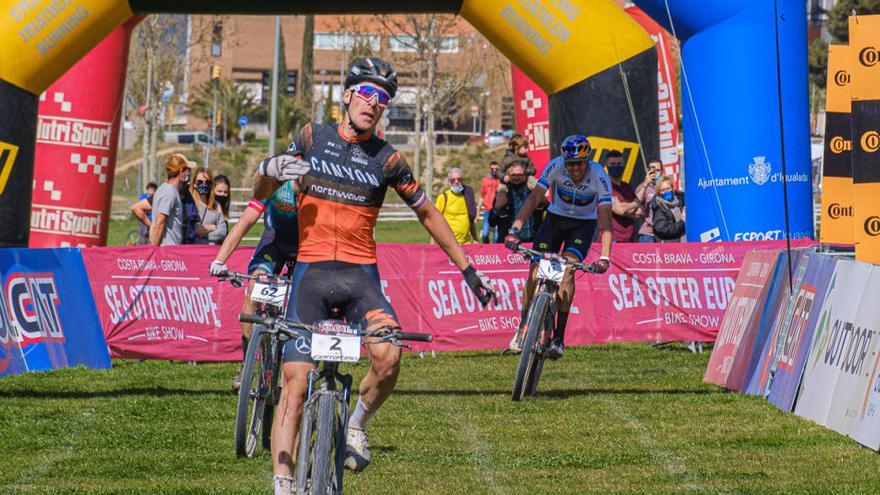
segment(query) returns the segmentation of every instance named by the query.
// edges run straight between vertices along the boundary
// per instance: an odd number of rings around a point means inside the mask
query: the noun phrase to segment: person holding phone
[[[651,206],[654,197],[656,193],[656,184],[661,176],[662,162],[657,159],[651,159],[648,164],[648,170],[645,179],[636,189],[636,197],[645,207],[646,216],[638,231],[638,242],[643,243],[651,243],[655,242],[655,237],[653,227],[653,216]]]

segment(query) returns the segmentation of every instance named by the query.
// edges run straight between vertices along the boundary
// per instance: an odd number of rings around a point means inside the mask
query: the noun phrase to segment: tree
[[[218,80],[217,89],[218,112],[220,115],[217,124],[224,142],[229,143],[238,143],[238,136],[240,129],[238,122],[240,116],[254,117],[259,115],[259,109],[253,97],[245,88],[228,78],[222,78]],[[208,120],[213,110],[213,98],[214,92],[213,81],[208,80],[195,89],[189,110],[196,116]]]
[[[875,14],[880,13],[880,0],[839,0],[828,13],[828,29],[834,41],[838,42],[847,43],[849,39],[848,24],[848,19],[851,14],[862,15]]]
[[[828,44],[821,38],[817,38],[810,44],[808,54],[809,76],[810,82],[818,88],[824,90],[826,85],[828,54]]]
[[[305,18],[302,44],[301,73],[299,76],[299,84],[298,99],[301,106],[307,110],[309,119],[313,114],[313,84],[314,62],[314,15],[307,15]]]
[[[336,124],[337,120],[333,116],[333,112],[335,105],[333,99],[333,93],[332,88],[328,90],[327,95],[324,100],[323,117],[323,123],[328,124]]]
[[[413,170],[418,176],[422,131],[422,116],[424,116],[426,161],[423,174],[425,189],[429,197],[433,197],[435,133],[436,122],[443,119],[456,120],[473,104],[480,103],[483,93],[480,83],[499,76],[500,66],[489,45],[479,36],[458,37],[455,33],[459,18],[451,15],[429,14],[421,15],[412,14],[396,16],[383,16],[378,18],[385,32],[400,49],[392,52],[392,63],[400,67],[415,67],[415,115],[414,132],[416,136],[416,150],[414,156]],[[454,48],[468,51],[468,63],[465,67],[441,68],[438,54]]]
[[[160,168],[156,159],[156,154],[159,132],[167,112],[167,106],[172,105],[178,100],[178,96],[162,99],[168,83],[177,88],[182,86],[184,65],[179,62],[186,50],[187,38],[186,16],[158,15],[151,15],[138,25],[134,32],[130,49],[128,71],[126,82],[126,102],[129,107],[143,113],[142,151],[143,157],[139,177],[139,187],[151,181],[161,181]]]

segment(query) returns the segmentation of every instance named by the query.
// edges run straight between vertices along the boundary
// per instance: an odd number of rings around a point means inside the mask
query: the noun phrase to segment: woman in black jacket
[[[651,204],[655,242],[680,242],[685,233],[685,211],[683,199],[674,193],[672,179],[668,177],[661,177],[656,186],[656,193]]]

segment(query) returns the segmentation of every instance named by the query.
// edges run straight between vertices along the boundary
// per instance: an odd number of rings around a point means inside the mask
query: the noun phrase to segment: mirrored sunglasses
[[[349,88],[356,95],[363,100],[369,102],[375,95],[378,105],[384,107],[390,103],[391,97],[387,92],[374,86],[364,85],[355,85]]]

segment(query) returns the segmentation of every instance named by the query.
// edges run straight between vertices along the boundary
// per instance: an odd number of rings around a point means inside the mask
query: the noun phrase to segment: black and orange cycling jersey
[[[424,203],[426,198],[403,156],[385,141],[372,135],[363,139],[349,139],[342,135],[341,128],[318,124],[306,124],[287,152],[301,156],[311,164],[311,172],[299,179],[299,236],[300,242],[298,260],[304,262],[339,261],[357,264],[376,264],[376,246],[373,232],[388,186],[392,187],[411,208],[416,209]]]

